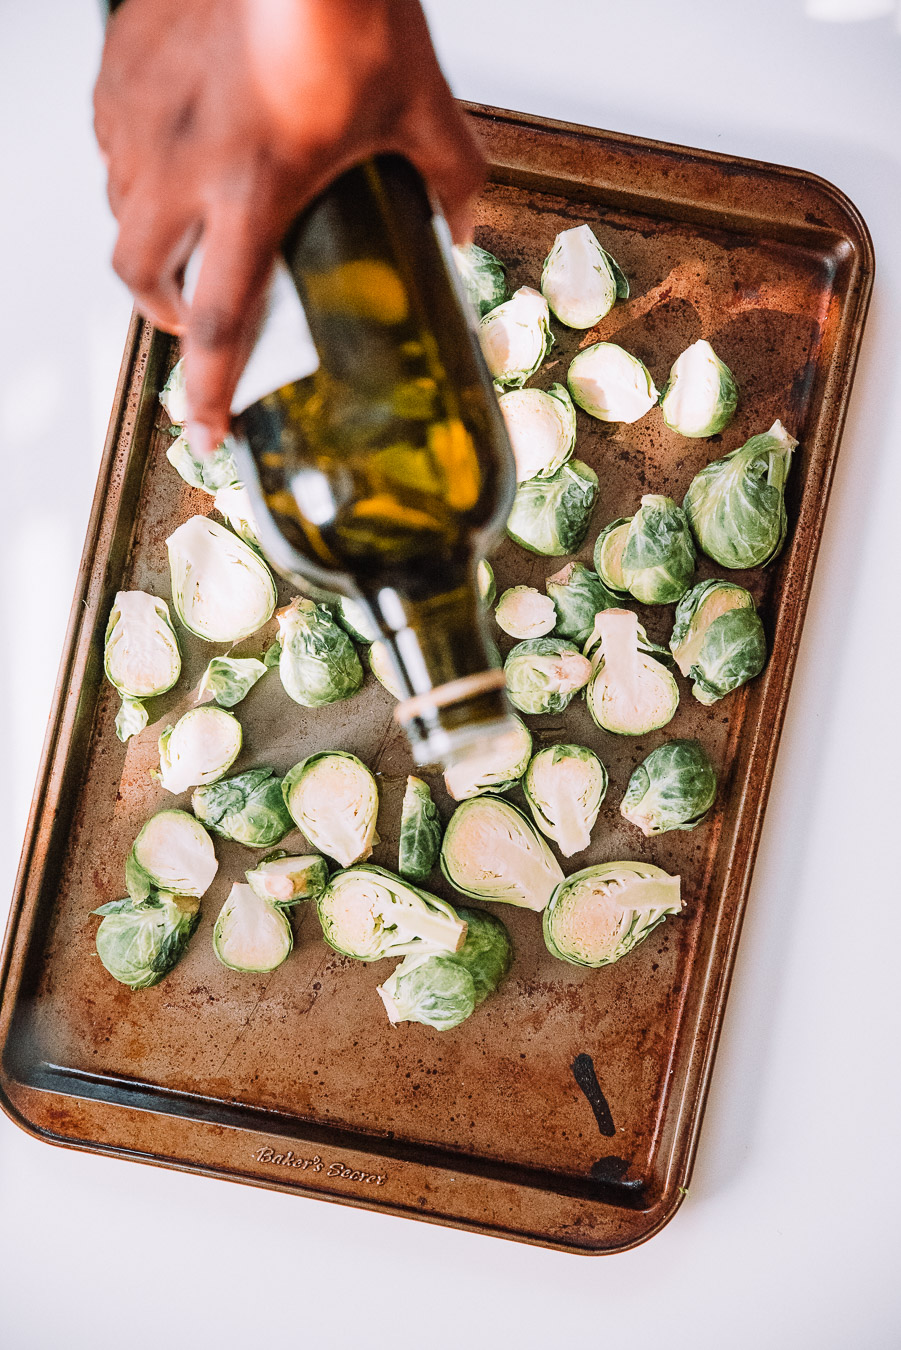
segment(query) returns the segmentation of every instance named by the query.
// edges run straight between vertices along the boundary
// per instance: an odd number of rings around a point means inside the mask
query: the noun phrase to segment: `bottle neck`
[[[416,765],[456,763],[490,737],[509,729],[509,711],[504,692],[504,676],[490,653],[484,619],[472,581],[466,576],[451,588],[424,598],[400,594],[386,587],[367,598],[381,631],[395,670],[401,695],[394,716],[407,734]]]

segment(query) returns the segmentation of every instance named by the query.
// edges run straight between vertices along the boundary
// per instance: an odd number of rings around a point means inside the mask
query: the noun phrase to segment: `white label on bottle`
[[[231,413],[236,416],[261,398],[288,384],[304,378],[318,370],[320,361],[299,295],[284,261],[279,257],[274,264],[262,321],[257,341],[237,385],[231,405]],[[202,260],[202,248],[197,248],[186,266],[183,292],[188,301],[192,299]]]

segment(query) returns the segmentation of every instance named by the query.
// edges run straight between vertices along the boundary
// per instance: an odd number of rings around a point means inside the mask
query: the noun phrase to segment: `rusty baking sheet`
[[[633,740],[601,734],[578,701],[564,718],[530,719],[538,745],[565,736],[595,746],[610,770],[611,785],[586,862],[634,856],[682,873],[686,907],[615,967],[594,971],[563,964],[547,954],[535,914],[496,905],[516,943],[515,965],[499,993],[458,1029],[441,1034],[417,1025],[389,1027],[374,989],[391,967],[350,962],[322,943],[314,912],[295,909],[296,949],[270,976],[240,975],[217,964],[209,937],[229,885],[256,854],[217,840],[221,867],[187,956],[158,987],[134,994],[107,977],[94,952],[95,907],[123,894],[123,860],[141,822],[169,798],[149,779],[158,731],[186,705],[212,650],[187,634],[179,689],[152,705],[157,722],[125,748],[114,738],[115,693],[102,678],[102,638],[112,596],[123,585],[170,595],[164,539],[188,514],[211,511],[211,499],[185,486],[164,459],[167,435],[156,395],[175,356],[172,341],[136,319],[130,332],[7,937],[4,962],[2,1096],[6,1112],[35,1135],[59,1143],[590,1253],[624,1249],[649,1237],[673,1215],[687,1186],[873,274],[867,227],[840,191],[805,173],[472,106],[493,169],[479,209],[477,240],[508,262],[512,284],[534,283],[556,231],[589,220],[631,279],[633,293],[590,336],[563,330],[538,383],[558,380],[580,342],[611,337],[645,360],[659,386],[678,352],[703,334],[736,373],[742,394],[738,417],[720,439],[690,442],[669,433],[656,410],[633,427],[605,426],[580,414],[578,451],[600,474],[600,499],[583,558],[603,523],[634,511],[645,490],[680,497],[700,466],[781,418],[801,442],[788,483],[789,541],[774,567],[739,577],[757,596],[773,654],[762,678],[708,709],[695,702],[683,680],[681,709],[666,730]],[[410,760],[385,691],[371,678],[354,700],[311,712],[296,707],[269,675],[237,710],[246,732],[240,768],[261,762],[282,771],[315,748],[351,749],[382,775],[379,862],[395,866],[399,803]],[[701,738],[721,771],[719,808],[703,828],[647,841],[618,815],[619,802],[632,769],[656,743],[684,734]],[[499,585],[535,583],[560,566],[505,543],[495,559]],[[652,637],[666,639],[672,609],[642,614]]]

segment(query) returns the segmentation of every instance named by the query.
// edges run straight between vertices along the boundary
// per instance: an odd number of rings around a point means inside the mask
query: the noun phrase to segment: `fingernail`
[[[186,425],[186,434],[189,447],[197,458],[202,459],[212,457],[217,447],[217,442],[210,428],[202,423],[189,421]]]

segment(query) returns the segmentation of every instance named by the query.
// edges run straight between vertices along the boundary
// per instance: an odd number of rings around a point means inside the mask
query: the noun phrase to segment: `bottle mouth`
[[[414,763],[420,768],[437,764],[446,771],[468,760],[478,758],[488,753],[493,742],[510,735],[517,727],[509,713],[492,721],[479,722],[448,729],[439,725],[429,728],[425,737],[415,737],[407,727]]]

